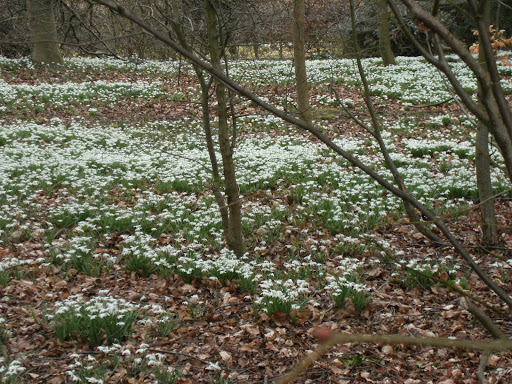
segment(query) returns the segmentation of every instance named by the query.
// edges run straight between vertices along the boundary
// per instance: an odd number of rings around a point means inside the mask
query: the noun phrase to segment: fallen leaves
[[[23,363],[29,369],[28,378],[35,383],[64,383],[70,380],[64,373],[74,361],[69,356],[74,353],[87,354],[87,347],[82,341],[58,343],[46,312],[55,302],[77,293],[82,293],[92,297],[107,289],[111,295],[148,307],[158,305],[178,316],[179,324],[168,336],[162,337],[149,326],[138,325],[126,347],[133,354],[141,343],[166,346],[168,352],[164,358],[167,364],[181,368],[186,374],[179,383],[205,383],[205,369],[208,361],[220,364],[224,376],[241,383],[261,383],[285,372],[319,343],[328,340],[334,330],[351,333],[407,333],[420,336],[437,337],[483,338],[488,337],[458,305],[456,293],[438,285],[433,286],[429,292],[422,289],[407,290],[393,277],[394,269],[387,262],[366,266],[364,273],[373,290],[372,304],[361,313],[357,313],[350,299],[341,310],[327,304],[320,288],[312,294],[311,301],[318,301],[320,306],[306,305],[289,316],[282,312],[268,314],[253,311],[251,300],[234,285],[222,286],[219,281],[196,280],[186,284],[176,276],[143,278],[116,266],[111,273],[94,277],[84,276],[73,269],[64,272],[55,266],[33,268],[13,279],[0,292],[0,313],[8,322],[9,338],[5,341],[6,353],[22,357]],[[313,383],[391,382],[413,384],[426,382],[473,383],[479,362],[478,354],[442,349],[347,344],[338,346],[317,362],[301,381]],[[155,120],[163,115],[171,119],[197,115],[197,109],[191,110],[183,103],[169,103],[141,100],[131,104],[121,100],[112,108],[102,108],[97,118],[87,117],[91,123],[105,121],[123,121],[127,116],[135,121]],[[376,237],[391,242],[395,259],[418,257],[440,258],[450,254],[445,248],[427,245],[422,234],[416,234],[410,224],[394,223],[391,215],[388,219],[393,225],[375,230]],[[337,239],[326,230],[319,230],[306,221],[289,226],[289,232],[273,244],[268,244],[261,256],[280,262],[289,256],[289,251],[298,244],[311,247],[321,240],[329,255],[337,246]],[[37,237],[27,242],[18,237],[14,246],[0,245],[0,259],[14,257],[28,258],[47,257],[42,239]],[[478,214],[472,211],[456,222],[447,221],[468,246],[478,246]],[[123,366],[110,377],[112,382],[143,383],[152,381],[150,373],[141,373],[136,376]],[[95,254],[118,254],[122,233],[116,233],[104,244],[93,249]],[[499,225],[507,229],[512,216],[511,202],[501,202],[497,204]],[[506,373],[511,364],[510,353],[489,358],[489,367]],[[54,115],[70,120],[68,112],[46,109],[42,112],[28,111],[26,118],[42,117],[49,122]],[[204,312],[194,317],[185,303],[195,294],[204,302]],[[499,280],[503,270],[510,270],[510,266],[492,266],[480,253],[485,267]],[[252,198],[265,199],[271,204],[277,197],[286,200],[289,196],[276,196],[277,192],[257,191]],[[40,193],[37,198],[38,204],[50,205],[55,203],[56,196]],[[470,275],[469,284],[476,294],[481,294],[485,287]],[[502,233],[503,246],[511,248],[512,237],[509,228]],[[345,120],[338,119],[337,128],[355,134]],[[175,238],[163,233],[158,240],[160,244],[172,244]],[[400,104],[390,101],[388,106],[391,113],[400,113]],[[122,74],[107,71],[99,77],[118,79]],[[84,115],[87,107],[78,105],[72,113]],[[332,258],[326,258],[324,265],[332,269],[337,265]],[[268,236],[268,230],[260,228],[255,231],[258,237]],[[115,203],[121,208],[135,203],[119,200]],[[358,98],[349,87],[344,91],[351,97]],[[451,278],[445,271],[438,276],[443,280]],[[21,110],[16,110],[9,116],[21,115]],[[183,79],[185,86],[191,85],[190,79]],[[273,95],[282,92],[277,88],[272,90]]]

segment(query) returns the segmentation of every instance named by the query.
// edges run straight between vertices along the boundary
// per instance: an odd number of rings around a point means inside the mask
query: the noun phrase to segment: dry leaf
[[[219,353],[223,361],[226,363],[230,362],[232,359],[232,358],[231,354],[225,351],[220,351]]]

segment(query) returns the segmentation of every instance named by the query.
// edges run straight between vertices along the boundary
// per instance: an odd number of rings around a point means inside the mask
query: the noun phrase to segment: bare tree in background
[[[63,64],[63,59],[60,50],[54,13],[54,0],[27,0],[27,7],[29,16],[31,43],[32,59],[35,63],[40,64],[44,63],[49,64]]]
[[[297,105],[300,119],[308,123],[312,123],[312,117],[309,99],[309,93],[306,69],[305,44],[305,5],[304,0],[294,0],[293,7],[293,40],[294,62],[297,97]]]
[[[391,14],[388,7],[387,0],[374,0],[378,8],[378,16],[377,14],[378,22],[379,44],[380,53],[383,63],[386,66],[395,64],[395,59],[392,48],[391,44],[390,27],[390,18]]]

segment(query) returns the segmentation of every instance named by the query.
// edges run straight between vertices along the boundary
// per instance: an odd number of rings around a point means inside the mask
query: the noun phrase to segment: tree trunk
[[[479,193],[481,217],[482,244],[495,244],[497,240],[497,233],[495,212],[493,194],[490,173],[491,169],[490,165],[489,150],[489,131],[485,125],[479,121],[476,136],[475,161],[476,167],[477,185]]]
[[[211,128],[211,121],[209,107],[210,96],[209,91],[209,85],[205,78],[201,68],[194,64],[193,67],[199,82],[201,91],[201,98],[202,120],[206,143],[209,156],[212,173],[212,190],[220,211],[224,233],[227,239],[229,231],[229,214],[225,199],[222,193],[221,184],[221,180],[217,158]],[[176,0],[171,0],[172,17],[172,28],[176,35],[179,42],[187,51],[192,52],[191,48],[187,42],[178,15],[181,15],[181,10]]]
[[[256,43],[253,43],[254,58],[257,60],[259,60],[260,57],[259,52],[259,44],[255,42]]]
[[[297,95],[297,105],[300,119],[308,123],[312,123],[312,118],[309,100],[309,94],[306,70],[305,47],[305,5],[304,0],[294,0],[293,19],[293,39],[294,61]]]
[[[32,60],[37,64],[62,64],[63,60],[60,51],[53,8],[53,0],[27,0],[27,5],[29,17],[31,33],[31,40]]]
[[[494,244],[497,240],[497,233],[495,211],[491,178],[491,170],[489,148],[489,130],[482,122],[478,122],[475,149],[475,159],[477,182],[477,187],[479,192],[481,217],[482,244]],[[483,17],[486,23],[490,24],[490,2],[487,2],[483,11]],[[487,68],[482,48],[478,58],[481,65],[485,68]],[[478,95],[482,95],[482,90],[479,84]]]
[[[386,66],[395,64],[395,58],[392,49],[391,45],[390,30],[390,13],[389,8],[387,4],[387,0],[375,0],[379,8],[378,13],[378,23],[379,45],[381,57],[384,65]]]
[[[229,215],[229,225],[227,237],[227,242],[230,249],[238,256],[243,255],[244,251],[241,218],[241,201],[239,197],[239,190],[236,178],[235,168],[233,160],[233,153],[230,142],[227,99],[225,87],[223,83],[216,81],[216,90],[219,133],[219,145],[222,158],[228,209]],[[221,48],[218,39],[216,13],[214,8],[210,0],[205,0],[205,6],[207,23],[208,43],[212,67],[218,71],[223,72],[223,68],[221,62]]]

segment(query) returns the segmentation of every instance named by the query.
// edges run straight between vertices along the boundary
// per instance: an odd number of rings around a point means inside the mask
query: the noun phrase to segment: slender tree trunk
[[[201,68],[194,64],[193,67],[199,82],[201,91],[201,103],[203,128],[212,171],[212,189],[220,211],[224,233],[227,239],[229,231],[229,214],[225,199],[222,193],[221,184],[221,178],[211,128],[211,121],[209,107],[210,96],[209,93],[209,85],[205,78]],[[187,42],[180,21],[179,15],[181,14],[181,10],[176,0],[171,0],[170,2],[173,16],[172,21],[172,28],[176,35],[179,42],[189,52],[193,51]]]
[[[496,26],[496,30],[499,31],[500,29],[500,21],[501,5],[501,1],[497,1],[496,16],[495,24]]]
[[[497,240],[497,233],[495,211],[493,193],[490,174],[491,170],[489,155],[489,131],[485,125],[479,122],[477,126],[475,156],[477,183],[481,205],[480,206],[481,216],[482,244],[494,244]]]
[[[294,0],[293,19],[293,37],[294,63],[296,83],[297,93],[297,103],[300,119],[308,123],[312,123],[312,117],[309,99],[309,94],[306,70],[305,45],[305,5],[304,0]]]
[[[235,167],[233,159],[233,152],[231,147],[229,131],[227,97],[225,87],[223,83],[216,81],[216,90],[219,131],[219,145],[222,158],[227,201],[227,206],[229,214],[229,225],[227,237],[228,246],[237,256],[241,256],[244,252],[241,219],[241,201],[239,197],[239,190],[236,178]],[[223,72],[223,68],[221,62],[221,48],[218,39],[216,13],[214,8],[210,0],[205,0],[205,5],[207,24],[208,42],[212,67],[218,71]]]
[[[209,107],[209,88],[204,78],[201,73],[200,85],[201,83],[201,103],[203,119],[203,129],[205,136],[213,175],[212,179],[212,189],[220,211],[224,233],[226,237],[228,237],[230,224],[228,209],[223,195],[221,191],[221,180],[211,130]]]
[[[482,244],[494,244],[497,240],[497,233],[495,211],[491,178],[491,169],[489,147],[489,130],[482,122],[478,122],[475,149],[475,160],[477,181],[477,185],[479,193],[479,197],[482,204],[480,205],[481,217]],[[490,2],[488,1],[483,10],[483,17],[486,23],[490,24]],[[481,65],[487,69],[486,61],[482,49],[480,49],[478,58]],[[482,90],[479,83],[478,95],[482,96]]]
[[[254,56],[256,60],[259,60],[260,57],[259,52],[259,44],[255,42],[254,41],[253,46]]]
[[[59,46],[55,19],[53,9],[53,0],[27,0],[27,4],[31,33],[31,42],[32,60],[37,64],[62,64],[63,60]]]
[[[395,58],[392,49],[391,45],[390,30],[390,13],[388,5],[386,0],[375,0],[379,8],[378,13],[378,23],[379,45],[381,57],[384,65],[386,66],[395,64]]]

